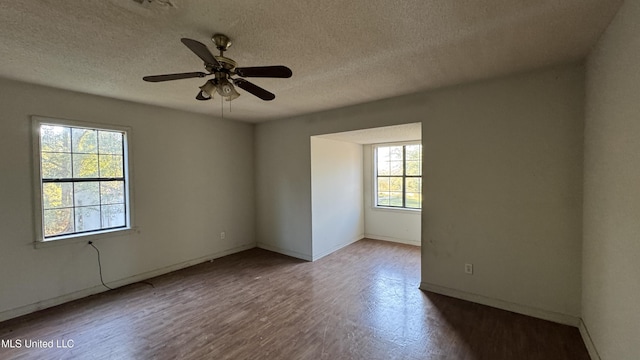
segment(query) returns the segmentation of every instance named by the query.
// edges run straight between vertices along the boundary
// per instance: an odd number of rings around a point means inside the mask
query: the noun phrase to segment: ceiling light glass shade
[[[230,101],[235,99],[241,95],[235,90],[235,89],[233,85],[226,79],[219,80],[219,84],[216,89],[218,93],[219,94],[224,97],[227,101]]]
[[[202,92],[203,97],[207,98],[211,98],[216,90],[216,86],[211,79],[202,86],[199,88],[203,91]]]
[[[211,98],[211,96],[205,92],[201,90],[197,95],[196,98],[198,100],[210,100]]]

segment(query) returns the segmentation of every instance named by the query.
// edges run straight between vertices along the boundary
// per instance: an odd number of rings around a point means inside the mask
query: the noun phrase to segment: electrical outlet
[[[224,231],[220,233],[220,239],[223,240],[226,238],[226,231],[225,233]]]
[[[465,266],[464,270],[466,274],[472,275],[473,273],[473,264],[466,263]]]

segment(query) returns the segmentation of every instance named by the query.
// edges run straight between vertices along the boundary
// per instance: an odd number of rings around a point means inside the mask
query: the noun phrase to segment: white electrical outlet
[[[465,263],[465,267],[464,269],[466,274],[472,275],[473,273],[473,264],[471,264],[467,263],[466,265]]]
[[[224,231],[220,233],[220,239],[224,240],[226,237],[226,231],[225,233]]]

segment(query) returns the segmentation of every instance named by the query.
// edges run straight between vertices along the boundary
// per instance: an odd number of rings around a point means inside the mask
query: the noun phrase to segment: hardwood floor
[[[253,249],[161,276],[150,280],[154,287],[138,283],[0,323],[0,337],[4,344],[22,342],[21,348],[0,347],[0,359],[337,359],[590,359],[577,329],[419,290],[420,248],[372,240],[362,240],[313,263],[305,262],[259,249]],[[68,348],[25,348],[29,341],[51,341]]]

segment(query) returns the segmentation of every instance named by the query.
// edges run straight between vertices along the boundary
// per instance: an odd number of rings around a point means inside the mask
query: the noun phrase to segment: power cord
[[[105,284],[103,280],[102,269],[101,264],[100,253],[98,248],[95,245],[94,246],[92,241],[88,241],[88,244],[93,247],[96,251],[98,256],[98,260],[99,270],[100,280],[103,286],[110,290],[112,290],[114,289],[110,287]]]
[[[88,244],[93,247],[96,251],[98,255],[98,260],[100,279],[103,286],[110,290],[114,290],[114,289],[106,285],[103,280],[101,262],[101,258],[99,250],[93,243],[92,241],[88,241]],[[148,281],[141,281],[137,283],[140,283],[145,284],[150,286],[155,289],[155,285]]]

